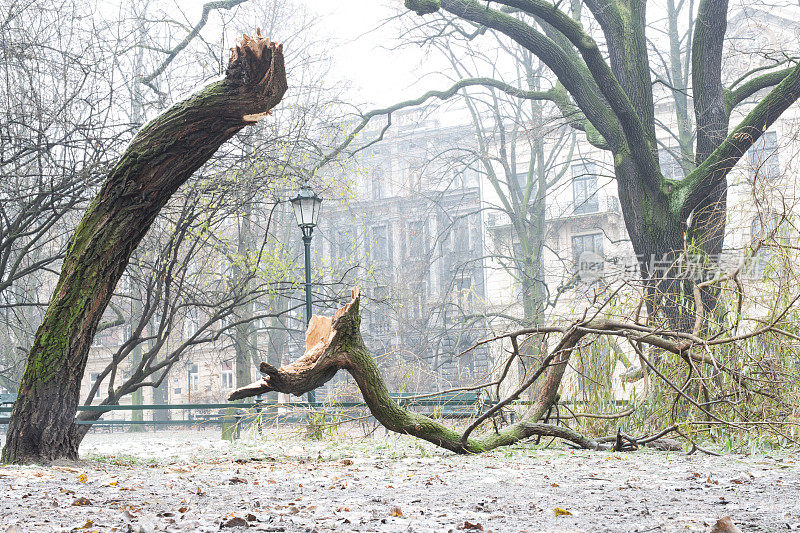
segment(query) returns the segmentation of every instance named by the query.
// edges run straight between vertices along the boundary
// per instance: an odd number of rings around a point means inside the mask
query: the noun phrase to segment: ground
[[[449,531],[540,532],[624,532],[707,531],[720,518],[728,514],[743,531],[775,531],[800,530],[800,470],[797,455],[788,452],[714,457],[673,452],[642,451],[630,453],[575,451],[562,447],[543,449],[524,445],[475,457],[456,456],[403,436],[345,437],[319,441],[305,440],[298,431],[269,431],[263,439],[250,434],[233,444],[220,440],[218,429],[144,433],[94,433],[87,436],[81,448],[82,461],[51,466],[0,466],[0,532],[90,531],[219,531],[222,526],[231,531],[360,531],[445,532]]]

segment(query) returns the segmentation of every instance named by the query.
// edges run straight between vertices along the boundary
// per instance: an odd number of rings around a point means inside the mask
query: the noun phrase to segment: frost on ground
[[[88,435],[81,449],[82,462],[50,466],[0,467],[0,532],[101,531],[375,531],[613,532],[706,531],[720,518],[728,514],[742,531],[785,531],[800,528],[800,471],[793,453],[715,457],[648,451],[618,453],[544,449],[522,446],[474,457],[455,456],[409,438],[396,436],[365,438],[337,437],[336,441],[307,441],[296,432],[270,433],[265,438],[246,438],[233,444],[220,440],[218,430],[145,433],[96,433]]]

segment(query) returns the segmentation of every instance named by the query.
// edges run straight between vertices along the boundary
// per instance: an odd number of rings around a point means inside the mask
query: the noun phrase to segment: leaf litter
[[[764,455],[716,457],[647,451],[614,454],[555,448],[539,449],[522,445],[478,456],[456,456],[398,435],[363,438],[338,437],[336,441],[300,441],[296,432],[273,430],[232,443],[220,440],[219,432],[198,430],[138,434],[90,433],[81,448],[81,461],[50,466],[6,466],[0,468],[0,532],[27,531],[287,531],[440,532],[453,531],[532,532],[613,531],[617,532],[726,531],[800,531],[800,471],[797,456],[789,452]]]

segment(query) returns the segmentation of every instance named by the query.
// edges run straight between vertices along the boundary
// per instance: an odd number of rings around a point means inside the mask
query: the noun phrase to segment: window
[[[193,391],[198,390],[199,386],[199,369],[197,364],[190,364],[188,367],[188,390]]]
[[[412,259],[421,259],[426,253],[426,234],[424,221],[414,221],[409,223],[407,235],[408,243],[408,256]]]
[[[387,226],[375,226],[372,228],[373,238],[373,259],[377,261],[390,261],[390,253],[388,229]]]
[[[601,256],[603,255],[603,237],[602,233],[595,233],[591,234],[572,236],[573,257],[578,260],[580,255],[586,252],[591,252]]]
[[[572,242],[573,256],[579,276],[582,281],[594,281],[602,277],[604,264],[603,259],[603,237],[602,233],[595,233],[591,234],[572,236]]]
[[[453,251],[458,252],[466,252],[471,249],[470,236],[470,226],[468,217],[461,217],[454,222],[452,231],[453,235]]]
[[[468,167],[463,171],[463,187],[478,187],[480,179],[480,174],[478,170],[474,168]]]
[[[199,327],[199,312],[197,308],[187,308],[186,312],[186,316],[184,322],[184,336],[188,338],[194,335],[198,331]]]
[[[469,275],[462,277],[454,278],[454,302],[461,312],[468,312],[472,309],[472,305],[474,300],[474,293],[472,289],[472,279]]]
[[[254,314],[258,317],[253,324],[256,333],[267,331],[271,325],[271,317],[265,315],[270,314],[270,309],[265,303],[258,301],[254,302],[253,310]]]
[[[222,385],[223,389],[233,389],[233,375],[232,362],[227,361],[222,363],[221,375]]]
[[[92,340],[92,347],[102,347],[104,344],[105,331],[97,331],[94,336]]]
[[[526,190],[528,183],[528,172],[526,171],[524,172],[519,172],[515,174],[515,180],[520,189],[523,194]]]
[[[679,162],[670,150],[663,149],[658,150],[659,164],[661,171],[665,178],[670,179],[681,179],[685,176],[683,170]]]
[[[379,168],[375,168],[372,173],[371,184],[371,193],[373,199],[383,199],[386,195],[384,174],[383,169]]]
[[[355,247],[353,238],[349,235],[347,231],[341,230],[336,233],[336,259],[343,261],[349,259],[354,255]]]
[[[460,189],[466,186],[464,173],[456,168],[453,172],[452,189]]]
[[[596,166],[594,163],[588,162],[572,166],[573,182],[574,213],[579,214],[594,213],[599,210],[598,185],[597,183]]]
[[[173,394],[176,395],[181,395],[182,393],[182,389],[180,388],[174,388],[173,390]]]
[[[780,173],[776,132],[767,131],[749,148],[747,155],[750,171],[750,176],[754,179],[759,178],[774,179],[778,177]]]
[[[781,216],[776,213],[764,213],[754,217],[751,223],[751,246],[756,246],[761,240],[761,247],[751,260],[750,271],[752,276],[758,279],[762,278],[766,269],[773,257],[772,250],[769,248],[770,242],[779,237],[779,233],[778,229]]]
[[[409,169],[409,176],[408,178],[409,190],[414,191],[419,191],[422,189],[421,172],[415,169]]]

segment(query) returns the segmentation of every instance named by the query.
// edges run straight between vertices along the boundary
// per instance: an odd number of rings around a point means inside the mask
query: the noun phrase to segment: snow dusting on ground
[[[456,456],[409,437],[385,436],[314,441],[302,439],[300,430],[269,431],[263,437],[247,436],[233,444],[220,440],[219,429],[138,433],[91,433],[83,443],[80,462],[48,466],[0,466],[0,532],[95,531],[268,531],[299,532],[360,531],[439,532],[482,531],[505,532],[637,532],[708,531],[718,519],[728,514],[742,531],[770,532],[800,530],[800,457],[789,453],[715,457],[648,451],[625,453],[574,451],[566,448],[544,449],[522,446],[473,457]]]

